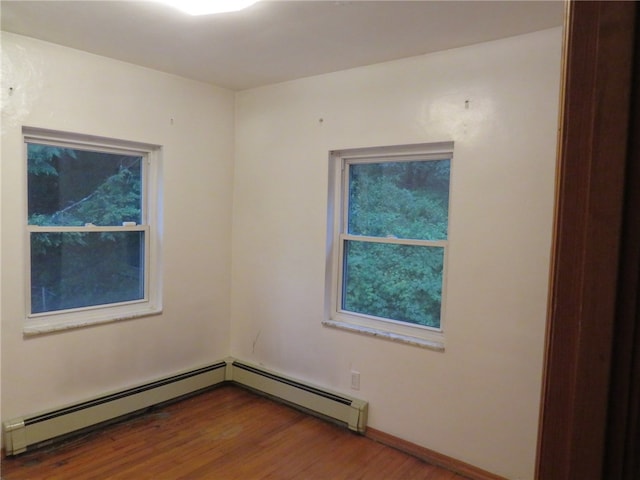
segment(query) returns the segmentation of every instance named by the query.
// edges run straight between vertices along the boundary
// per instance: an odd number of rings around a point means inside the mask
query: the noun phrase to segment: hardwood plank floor
[[[170,405],[154,409],[142,415],[58,444],[2,460],[2,480],[132,480],[147,479],[170,480],[282,480],[287,479],[306,480],[377,479],[464,480],[461,476],[436,467],[330,423],[235,386],[226,385]]]

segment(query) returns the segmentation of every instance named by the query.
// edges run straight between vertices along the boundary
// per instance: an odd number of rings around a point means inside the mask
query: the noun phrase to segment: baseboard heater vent
[[[142,410],[149,407],[181,397],[215,385],[224,382],[227,362],[218,363],[161,379],[156,381],[61,408],[22,418],[17,418],[4,423],[4,447],[7,455],[15,455],[26,451],[28,447],[35,446],[49,440]]]
[[[285,402],[347,425],[349,429],[361,433],[365,432],[368,406],[366,401],[354,398],[290,378],[253,365],[238,361],[232,361],[232,381],[249,388],[277,398]]]
[[[15,455],[54,439],[116,419],[143,410],[152,406],[173,400],[225,382],[232,382],[318,415],[332,419],[359,433],[365,433],[368,403],[367,402],[296,380],[262,368],[232,358],[203,367],[184,372],[142,385],[95,398],[75,404],[4,422],[4,446],[6,455]]]

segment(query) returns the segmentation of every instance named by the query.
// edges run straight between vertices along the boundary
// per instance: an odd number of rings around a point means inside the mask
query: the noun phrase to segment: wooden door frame
[[[598,480],[602,478],[606,444],[611,366],[615,363],[613,341],[616,322],[617,291],[624,197],[633,78],[634,27],[637,7],[635,2],[594,2],[570,1],[567,7],[556,199],[556,215],[551,274],[544,374],[536,471],[537,480]]]
[[[614,328],[612,360],[610,383],[606,443],[603,474],[603,478],[621,480],[638,480],[640,476],[640,214],[640,122],[640,22],[640,7],[636,12],[635,52],[629,135],[622,231],[621,237],[616,316]]]

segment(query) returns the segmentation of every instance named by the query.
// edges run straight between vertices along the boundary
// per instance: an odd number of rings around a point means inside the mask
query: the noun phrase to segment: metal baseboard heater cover
[[[306,383],[282,375],[241,361],[235,361],[231,363],[232,369],[232,381],[251,389],[256,390],[285,402],[339,422],[345,424],[349,429],[359,433],[365,433],[368,408],[368,402]]]
[[[26,451],[28,447],[35,446],[49,440],[100,424],[203,389],[224,381],[225,377],[226,362],[220,362],[211,365],[160,379],[147,384],[112,393],[60,408],[43,412],[33,415],[4,422],[4,447],[7,455],[15,455]]]
[[[231,382],[259,392],[305,410],[334,420],[347,425],[349,429],[363,433],[366,427],[367,402],[311,385],[250,364],[232,359],[227,360],[160,379],[146,384],[105,395],[67,406],[4,422],[4,446],[6,455],[14,455],[25,452],[29,448],[84,429],[90,428],[111,420],[227,382]]]

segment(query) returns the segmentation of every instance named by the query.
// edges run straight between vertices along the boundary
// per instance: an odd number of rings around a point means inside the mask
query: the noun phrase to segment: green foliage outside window
[[[144,297],[144,231],[121,231],[123,222],[133,222],[138,226],[142,221],[142,157],[29,143],[28,150],[28,225],[41,228],[30,232],[31,264],[31,312],[37,313],[136,300]],[[82,231],[85,225],[112,228],[99,232]],[[73,231],[55,231],[56,227],[73,227]]]
[[[348,238],[344,244],[342,310],[436,328],[440,327],[444,262],[444,247],[413,242],[409,244],[381,242],[371,239],[358,240],[357,236],[428,241],[442,241],[447,239],[449,192],[450,160],[435,160],[369,163],[352,163],[349,167],[348,212]]]

